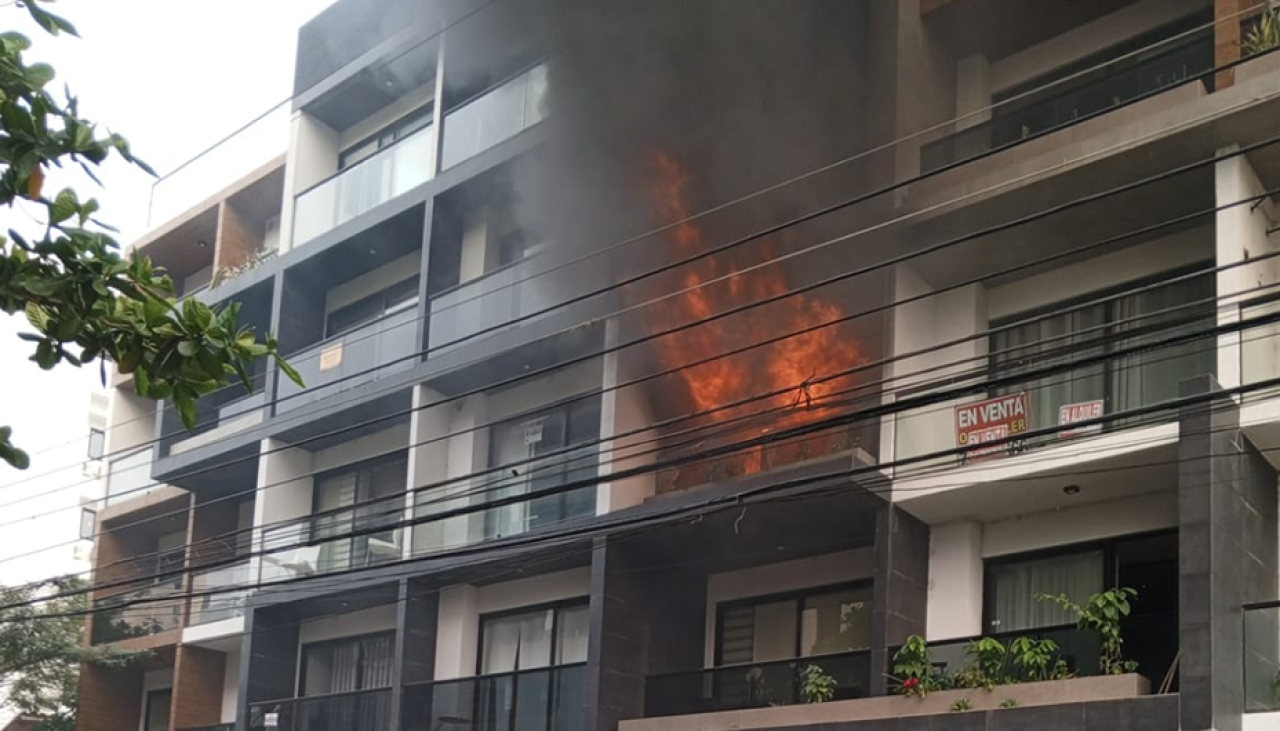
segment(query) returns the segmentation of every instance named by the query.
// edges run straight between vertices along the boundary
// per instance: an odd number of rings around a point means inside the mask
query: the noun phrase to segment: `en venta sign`
[[[1014,442],[1005,442],[987,447],[974,447],[982,444],[1013,437],[1028,430],[1029,400],[1027,392],[1020,392],[955,407],[956,442],[960,447],[972,447],[965,455],[968,460],[999,454],[1013,452]]]

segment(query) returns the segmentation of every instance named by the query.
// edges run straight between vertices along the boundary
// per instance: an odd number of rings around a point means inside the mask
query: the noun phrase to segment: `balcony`
[[[413,367],[416,361],[417,309],[411,308],[381,318],[358,328],[323,341],[288,358],[297,370],[306,386],[305,390],[287,378],[277,379],[277,412],[282,413],[327,399],[341,393]]]
[[[151,476],[153,457],[151,448],[147,447],[110,461],[108,467],[107,494],[105,500],[105,506],[114,506],[130,500],[150,494],[165,486],[153,483]]]
[[[846,700],[867,697],[870,692],[871,666],[869,650],[855,652],[781,660],[770,662],[741,664],[652,676],[647,680],[645,697],[646,717],[655,717],[794,705],[808,702],[803,691],[803,675],[809,667],[817,667],[835,680],[835,694],[832,700]]]
[[[254,393],[245,393],[242,384],[234,379],[215,393],[196,402],[196,425],[190,430],[186,429],[175,405],[166,404],[162,421],[162,448],[166,456],[172,456],[220,441],[228,436],[261,423],[266,415],[268,397],[263,389],[266,374],[259,374],[252,377]]]
[[[262,702],[249,705],[248,729],[274,729],[278,731],[390,731],[391,688],[384,688]],[[276,720],[275,726],[267,724],[272,716]]]
[[[401,731],[435,731],[439,729],[466,729],[473,731],[585,731],[585,664],[574,664],[452,680],[405,685]]]
[[[402,558],[402,529],[394,527],[404,516],[404,497],[397,497],[355,508],[264,530],[264,553],[259,574],[262,584],[350,569],[375,566]],[[375,530],[381,526],[386,526],[385,530]],[[350,536],[355,531],[362,535]]]
[[[412,135],[310,188],[297,196],[294,210],[293,245],[298,246],[391,200],[430,180],[434,176],[436,138],[433,127],[429,125]]]
[[[1174,39],[1159,47],[1133,55],[1127,54],[1151,41],[1145,38],[1127,45],[1120,51],[1126,55],[1094,69],[1103,60],[1094,58],[1085,59],[1057,72],[1064,81],[1058,83],[1042,78],[1030,83],[1034,86],[1052,83],[1048,89],[997,107],[991,120],[968,128],[928,144],[921,148],[921,170],[928,172],[1064,128],[1074,123],[1103,113],[1132,101],[1177,86],[1212,69],[1214,64],[1214,41],[1212,28],[1202,32]],[[1091,69],[1077,76],[1070,77],[1079,70]],[[1007,97],[1016,98],[1019,91],[1015,90]]]
[[[430,327],[429,346],[433,351],[450,349],[443,346],[468,338],[480,332],[495,331],[505,324],[551,307],[564,298],[563,294],[557,295],[548,282],[532,277],[534,260],[526,260],[494,270],[436,295],[430,301]]]
[[[182,622],[184,602],[181,587],[166,583],[105,598],[95,602],[92,621],[91,644],[95,645],[154,635],[179,628]]]
[[[1244,607],[1244,653],[1245,709],[1247,713],[1280,711],[1280,600]]]
[[[195,727],[186,727],[178,729],[177,731],[234,731],[235,727],[235,723],[223,723],[223,724]]]
[[[192,574],[191,590],[196,595],[192,599],[188,627],[242,617],[253,581],[248,559],[229,565]],[[226,590],[215,593],[205,593],[217,590]]]
[[[450,110],[444,117],[444,135],[441,153],[441,170],[448,169],[534,126],[546,118],[547,67],[544,62]]]

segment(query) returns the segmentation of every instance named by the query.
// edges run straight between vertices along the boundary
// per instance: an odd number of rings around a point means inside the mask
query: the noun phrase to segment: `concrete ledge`
[[[619,731],[741,731],[749,729],[774,729],[879,719],[953,713],[949,710],[958,699],[969,698],[973,711],[997,710],[1006,699],[1016,699],[1018,708],[1117,700],[1147,695],[1151,686],[1146,678],[1136,673],[1000,686],[991,691],[972,689],[937,692],[922,698],[891,696],[822,703],[631,720],[619,723]]]

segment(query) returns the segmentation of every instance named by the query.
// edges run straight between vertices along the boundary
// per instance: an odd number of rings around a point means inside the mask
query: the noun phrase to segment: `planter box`
[[[991,692],[981,689],[971,689],[936,692],[922,698],[891,696],[822,703],[631,720],[620,722],[619,731],[740,731],[750,729],[770,729],[877,719],[951,713],[951,706],[960,698],[969,698],[974,711],[997,710],[1005,699],[1017,699],[1018,708],[1122,699],[1149,694],[1149,681],[1138,673],[998,686]]]
[[[1243,63],[1234,69],[1234,82],[1240,84],[1261,77],[1280,69],[1280,51],[1274,51]]]

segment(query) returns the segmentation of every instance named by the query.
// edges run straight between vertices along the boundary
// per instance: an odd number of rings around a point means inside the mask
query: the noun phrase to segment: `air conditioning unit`
[[[280,241],[280,216],[276,215],[267,220],[265,226],[263,250],[267,251],[278,250]]]

